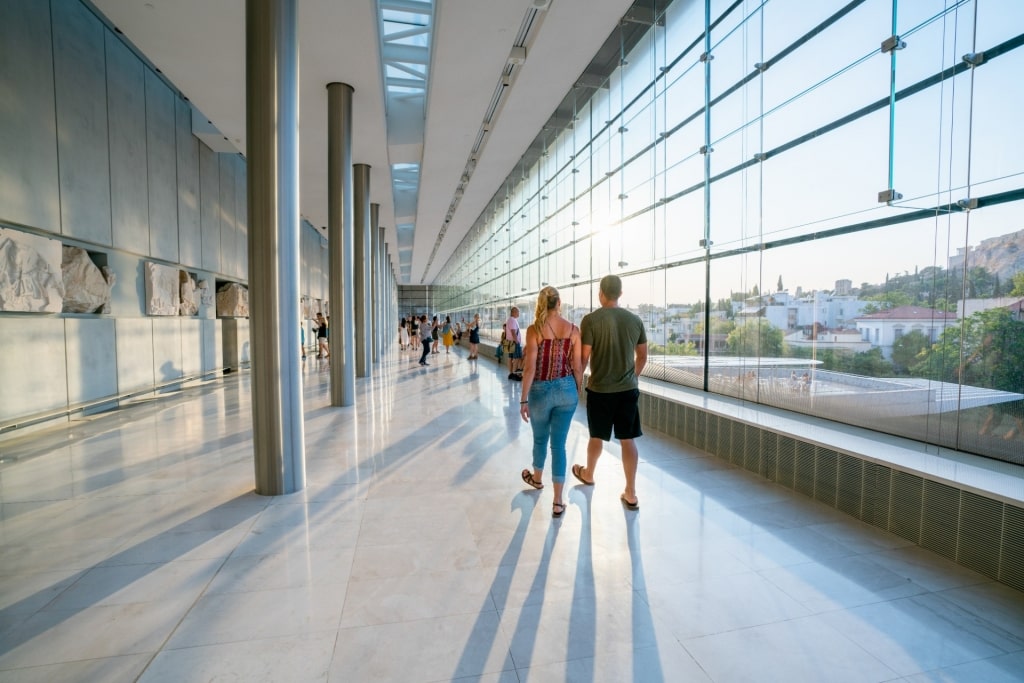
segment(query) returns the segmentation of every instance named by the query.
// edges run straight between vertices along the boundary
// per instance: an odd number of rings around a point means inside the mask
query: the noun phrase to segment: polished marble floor
[[[493,360],[468,361],[463,348],[418,367],[418,354],[393,351],[357,384],[358,402],[351,408],[330,408],[327,363],[311,357],[304,363],[307,488],[298,494],[270,498],[254,495],[248,373],[243,373],[65,426],[0,440],[0,681],[330,681],[334,682],[701,681],[946,681],[1024,681],[1024,595],[797,494],[652,432],[640,439],[639,513],[625,510],[618,500],[623,481],[616,445],[607,446],[591,488],[567,481],[567,513],[552,520],[550,491],[525,488],[518,473],[529,464],[531,432],[518,416],[519,388]],[[587,435],[582,407],[569,435],[570,458],[583,462]]]

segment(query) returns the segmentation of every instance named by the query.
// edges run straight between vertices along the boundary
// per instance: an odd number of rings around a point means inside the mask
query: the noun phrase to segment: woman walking
[[[566,468],[566,442],[572,418],[577,405],[582,383],[581,342],[579,329],[560,315],[561,302],[557,289],[547,286],[539,294],[533,323],[527,328],[522,397],[520,411],[522,419],[531,424],[533,435],[532,471],[525,468],[521,474],[523,481],[537,490],[543,488],[542,478],[549,444],[552,458],[552,480],[554,489],[552,515],[559,518],[566,509],[562,497]]]
[[[470,354],[467,359],[474,360],[478,358],[478,349],[480,341],[479,330],[480,318],[480,314],[475,314],[473,320],[469,325],[469,332]]]
[[[450,353],[450,349],[454,343],[454,330],[451,321],[450,316],[446,316],[445,321],[442,327],[441,332],[442,342],[445,348],[446,355]]]

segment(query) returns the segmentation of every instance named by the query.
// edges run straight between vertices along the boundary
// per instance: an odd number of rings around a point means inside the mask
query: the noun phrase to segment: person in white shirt
[[[517,320],[520,313],[518,307],[512,306],[509,318],[505,321],[505,329],[506,339],[511,342],[508,354],[509,366],[510,373],[508,379],[515,381],[522,381],[523,360],[522,339],[519,325]]]

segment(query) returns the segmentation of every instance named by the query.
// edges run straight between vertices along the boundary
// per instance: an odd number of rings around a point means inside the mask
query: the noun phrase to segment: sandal
[[[567,506],[563,503],[555,502],[552,505],[552,517],[556,518],[561,517],[565,510]]]
[[[582,474],[583,467],[578,464],[574,464],[571,469],[572,473],[579,481],[585,485],[590,486],[594,486],[594,481],[589,481],[583,478]]]
[[[531,471],[528,469],[524,469],[521,474],[521,478],[525,483],[538,490],[544,487],[543,483],[536,480],[534,478]]]
[[[620,495],[620,499],[622,503],[628,510],[635,511],[639,510],[639,502],[637,498],[634,502],[630,502],[626,497],[625,493]]]

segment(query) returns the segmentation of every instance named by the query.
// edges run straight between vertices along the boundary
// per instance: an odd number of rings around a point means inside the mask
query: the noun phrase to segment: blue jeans
[[[543,471],[549,442],[552,456],[551,478],[553,482],[564,483],[566,470],[566,442],[572,419],[578,403],[578,396],[574,376],[570,376],[553,380],[536,382],[531,385],[528,398],[530,419],[533,435],[533,467]]]

